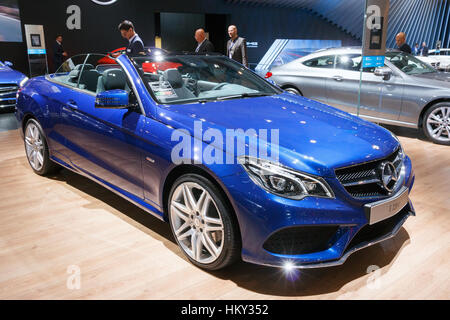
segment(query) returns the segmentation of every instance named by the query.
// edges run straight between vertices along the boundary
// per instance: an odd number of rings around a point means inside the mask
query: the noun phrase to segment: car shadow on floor
[[[343,265],[326,268],[297,270],[291,273],[285,273],[283,269],[255,265],[241,261],[224,270],[214,271],[201,271],[223,280],[230,280],[240,287],[256,293],[284,297],[297,297],[330,294],[338,291],[347,284],[360,278],[367,276],[370,271],[381,269],[382,274],[387,272],[404,246],[408,245],[410,241],[409,235],[405,229],[401,228],[398,234],[393,238],[357,252],[350,256]],[[87,178],[67,170],[63,169],[60,173],[49,177],[54,180],[64,182],[73,188],[83,197],[88,195],[110,206],[119,212],[111,211],[115,215],[155,239],[162,242],[167,248],[180,257],[186,259],[178,247],[168,224],[158,219],[119,196]],[[88,208],[97,209],[99,204],[91,203]]]

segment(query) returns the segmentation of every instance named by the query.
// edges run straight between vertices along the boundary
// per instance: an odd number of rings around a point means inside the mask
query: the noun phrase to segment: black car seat
[[[90,70],[84,70],[82,74],[81,75],[79,82],[81,87],[84,89],[94,92],[96,92],[97,89],[98,79],[100,77],[100,73],[97,70],[94,69]]]
[[[99,77],[97,83],[97,93],[98,93],[110,90],[118,89],[130,91],[130,90],[127,84],[127,78],[124,72],[120,69],[115,68],[111,69],[105,71],[102,76]]]
[[[169,83],[176,94],[178,96],[173,98],[178,99],[184,99],[195,98],[195,96],[192,91],[190,91],[187,87],[186,89],[185,83],[182,78],[181,73],[176,69],[168,69],[164,71],[163,76],[163,80],[169,82]],[[172,101],[172,98],[167,99]]]
[[[88,64],[84,65],[84,70],[83,68],[83,64],[79,64],[74,67],[74,69],[69,73],[68,78],[68,83],[73,86],[77,84],[82,70],[85,71],[89,70],[94,69],[93,65],[92,64]]]

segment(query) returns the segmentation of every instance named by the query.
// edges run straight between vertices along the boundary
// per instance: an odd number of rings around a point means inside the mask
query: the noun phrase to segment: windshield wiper
[[[273,94],[263,93],[243,93],[241,94],[233,95],[221,97],[218,97],[217,100],[226,100],[243,98],[254,97],[269,96]]]

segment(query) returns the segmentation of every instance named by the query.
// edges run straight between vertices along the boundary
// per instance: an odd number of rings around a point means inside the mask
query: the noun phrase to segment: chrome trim
[[[358,181],[356,182],[343,183],[341,184],[345,187],[348,187],[360,185],[371,184],[375,183],[379,183],[381,182],[380,179],[376,178],[372,179],[370,179]]]

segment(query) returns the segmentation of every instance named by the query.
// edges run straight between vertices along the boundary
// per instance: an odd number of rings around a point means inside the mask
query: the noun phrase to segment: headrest
[[[124,72],[122,70],[118,69],[109,69],[103,73],[102,79],[104,87],[106,91],[110,90],[119,89],[125,89],[126,83],[126,76]]]
[[[176,69],[168,69],[164,71],[163,78],[164,80],[169,82],[173,88],[180,88],[183,84],[181,73]]]

